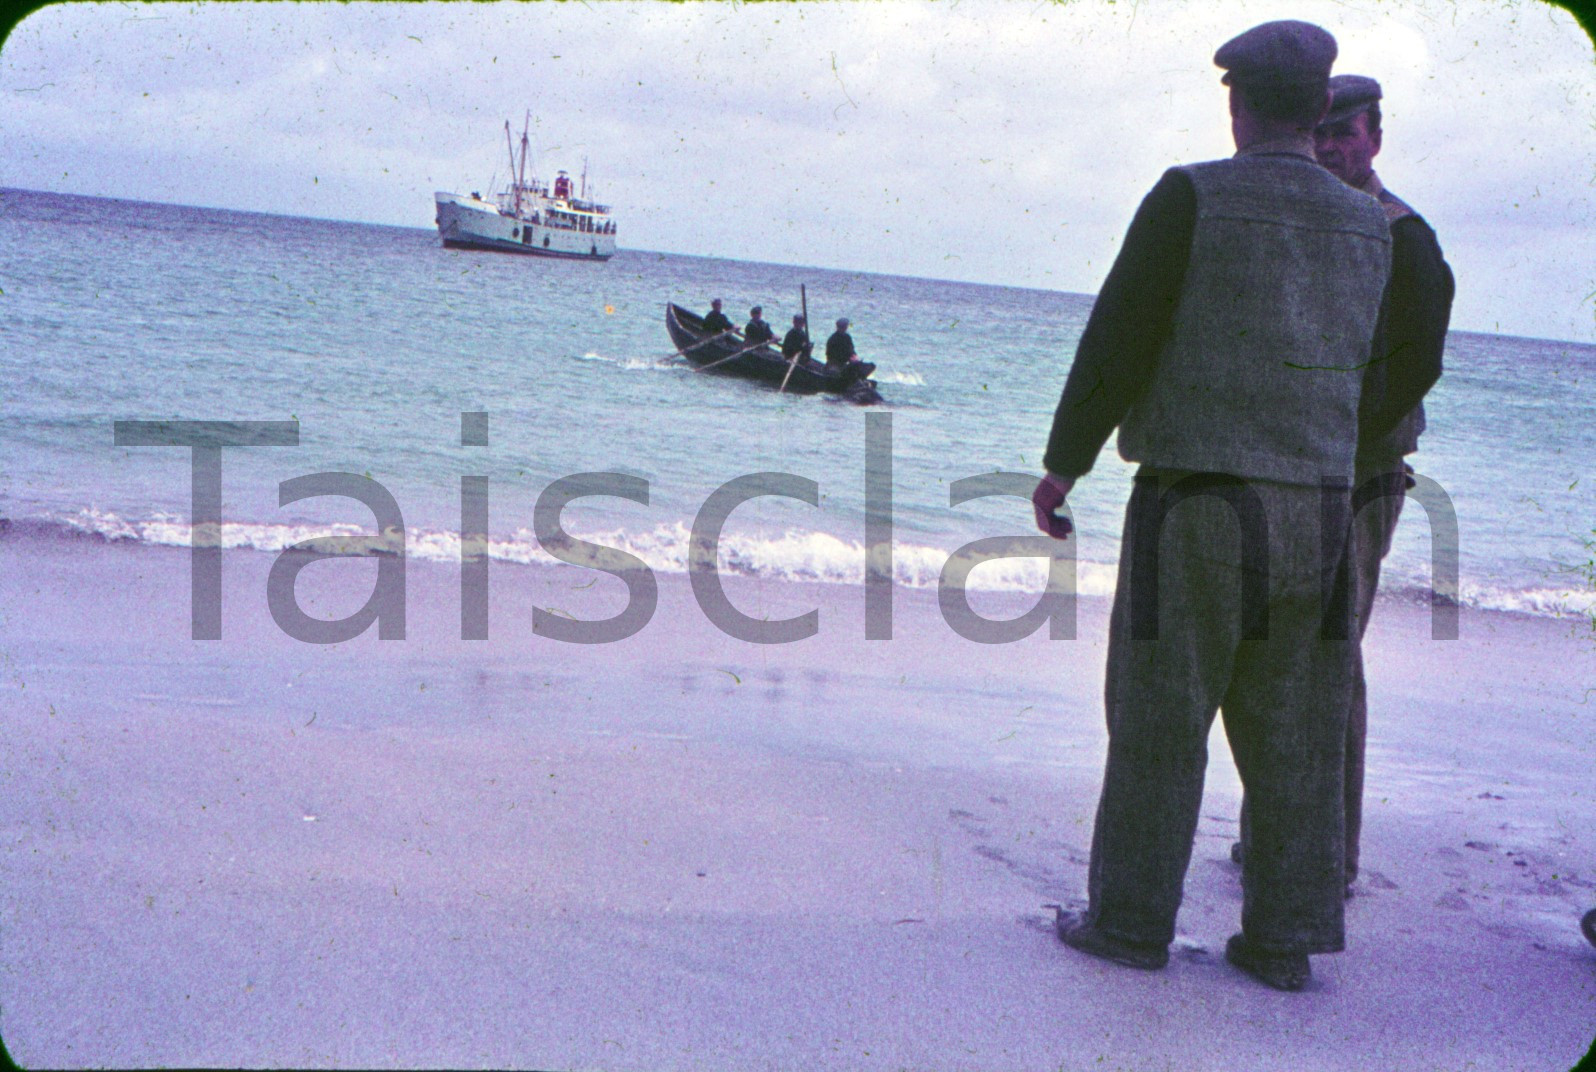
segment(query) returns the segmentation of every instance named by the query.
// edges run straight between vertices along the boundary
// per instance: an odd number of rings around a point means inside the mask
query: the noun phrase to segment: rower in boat
[[[790,363],[794,361],[795,357],[805,365],[818,365],[812,358],[813,345],[809,338],[805,321],[803,316],[795,314],[792,319],[793,326],[785,335],[781,348],[783,357]]]
[[[826,345],[826,362],[827,366],[845,374],[850,380],[866,379],[873,373],[876,367],[873,363],[865,362],[859,357],[848,329],[851,322],[846,318],[841,318],[836,321],[836,330],[828,339]]]
[[[733,324],[722,311],[722,299],[718,298],[712,300],[710,312],[703,319],[703,329],[712,334],[720,334],[733,330]]]
[[[775,340],[775,332],[762,317],[762,307],[756,305],[750,309],[750,318],[743,331],[745,344],[750,346]]]

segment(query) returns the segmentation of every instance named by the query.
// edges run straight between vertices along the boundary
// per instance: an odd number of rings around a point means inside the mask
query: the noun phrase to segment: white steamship
[[[436,223],[444,247],[487,249],[541,256],[604,260],[612,256],[616,248],[616,226],[609,206],[588,199],[585,164],[579,185],[562,169],[550,185],[526,174],[529,139],[526,127],[520,139],[518,160],[508,121],[504,127],[509,148],[512,182],[490,202],[476,192],[466,195],[439,191],[435,193]]]

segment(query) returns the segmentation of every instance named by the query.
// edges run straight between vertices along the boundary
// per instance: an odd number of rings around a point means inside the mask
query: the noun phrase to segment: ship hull
[[[450,248],[478,249],[563,259],[606,260],[615,253],[615,235],[549,227],[501,214],[496,207],[486,202],[461,195],[440,192],[435,195],[436,222],[443,245]]]

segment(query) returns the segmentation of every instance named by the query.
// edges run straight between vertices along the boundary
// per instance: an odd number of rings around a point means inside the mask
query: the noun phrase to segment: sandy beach
[[[755,646],[724,636],[695,605],[685,576],[660,574],[659,609],[646,629],[622,643],[578,647],[533,635],[533,605],[593,619],[619,611],[622,586],[584,569],[494,565],[490,640],[460,641],[457,567],[408,562],[406,639],[313,646],[284,636],[266,611],[267,553],[226,553],[222,640],[190,641],[186,550],[12,534],[0,540],[5,882],[0,892],[0,1034],[21,1066],[292,1066],[589,1069],[1570,1069],[1596,1035],[1596,953],[1579,934],[1579,914],[1596,905],[1596,645],[1586,624],[1464,610],[1459,640],[1432,641],[1424,608],[1382,604],[1367,640],[1372,699],[1364,874],[1348,907],[1348,952],[1315,959],[1315,982],[1301,995],[1270,992],[1223,962],[1223,942],[1239,926],[1240,888],[1228,855],[1240,791],[1220,730],[1213,736],[1207,797],[1170,968],[1146,975],[1085,958],[1056,942],[1048,904],[1080,904],[1104,745],[1101,704],[1106,603],[1082,599],[1076,639],[983,646],[958,638],[941,618],[934,590],[897,590],[892,641],[865,642],[860,589],[740,578],[727,582],[734,603],[755,618],[821,609],[820,634],[795,644]],[[306,608],[332,618],[355,611],[370,590],[370,561],[313,565],[300,581]],[[985,593],[976,609],[1013,617],[1030,599]]]

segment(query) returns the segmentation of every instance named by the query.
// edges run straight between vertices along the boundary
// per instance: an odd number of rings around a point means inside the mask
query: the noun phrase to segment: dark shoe
[[[1167,946],[1157,944],[1132,942],[1106,935],[1074,913],[1067,913],[1060,909],[1057,916],[1057,932],[1061,941],[1078,951],[1125,966],[1142,970],[1157,970],[1166,967],[1169,957]]]
[[[1230,848],[1230,858],[1232,863],[1238,866],[1243,865],[1245,854],[1242,841],[1238,840],[1233,842]]]
[[[1301,991],[1312,976],[1307,954],[1273,953],[1258,950],[1240,933],[1229,938],[1226,949],[1227,961],[1273,988],[1285,991]]]
[[[1596,909],[1593,909],[1584,915],[1581,921],[1581,927],[1584,934],[1587,939],[1591,944],[1596,945]]]

